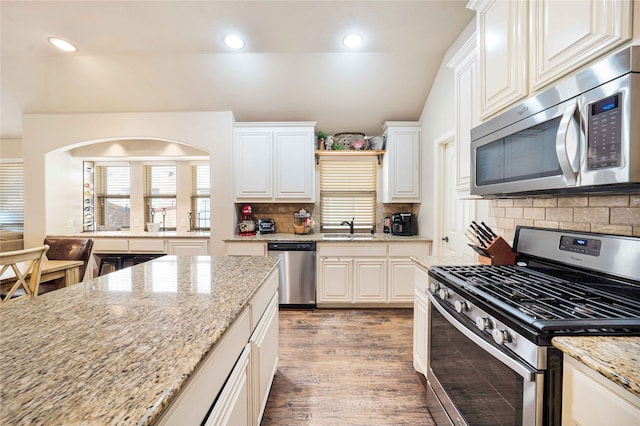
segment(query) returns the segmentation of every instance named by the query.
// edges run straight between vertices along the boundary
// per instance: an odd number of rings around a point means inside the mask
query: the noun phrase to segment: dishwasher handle
[[[268,243],[268,251],[316,251],[316,242],[274,242],[272,243]]]

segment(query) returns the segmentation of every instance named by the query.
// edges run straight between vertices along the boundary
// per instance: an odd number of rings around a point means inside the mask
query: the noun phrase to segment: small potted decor
[[[315,135],[316,137],[318,150],[323,150],[325,149],[325,145],[328,134],[325,133],[321,131],[316,131]]]

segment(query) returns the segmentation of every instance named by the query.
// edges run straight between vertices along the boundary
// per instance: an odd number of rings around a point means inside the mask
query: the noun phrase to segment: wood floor
[[[278,368],[261,425],[434,425],[426,406],[426,395],[421,377],[412,367],[412,326],[413,314],[411,309],[373,309],[367,310],[320,309],[316,310],[280,310],[280,348]]]

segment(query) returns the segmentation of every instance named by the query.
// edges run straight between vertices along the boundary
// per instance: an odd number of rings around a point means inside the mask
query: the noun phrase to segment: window
[[[152,222],[161,224],[166,230],[175,230],[177,226],[177,212],[176,207],[177,199],[176,194],[177,190],[176,169],[176,165],[144,165],[145,189],[145,222]]]
[[[210,204],[210,167],[203,165],[195,165],[191,167],[192,175],[191,216],[191,229],[207,230],[210,229],[210,215],[211,211]]]
[[[0,163],[0,229],[23,230],[24,226],[24,200],[23,177],[23,163]]]
[[[97,203],[95,213],[97,226],[104,227],[109,230],[117,230],[130,225],[130,170],[129,166],[112,165],[99,165],[95,167],[95,183]],[[84,209],[91,209],[88,206]]]
[[[354,220],[355,228],[361,231],[368,231],[374,228],[375,224],[377,177],[377,164],[373,158],[367,158],[362,161],[355,161],[321,160],[320,165],[320,193],[321,215],[321,228],[323,232],[342,230],[346,228],[341,222]]]

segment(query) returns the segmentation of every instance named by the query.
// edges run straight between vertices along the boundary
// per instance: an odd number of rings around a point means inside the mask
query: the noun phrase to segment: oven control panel
[[[571,236],[561,236],[559,249],[561,250],[598,257],[600,253],[602,243],[600,239],[584,238],[579,238]]]

